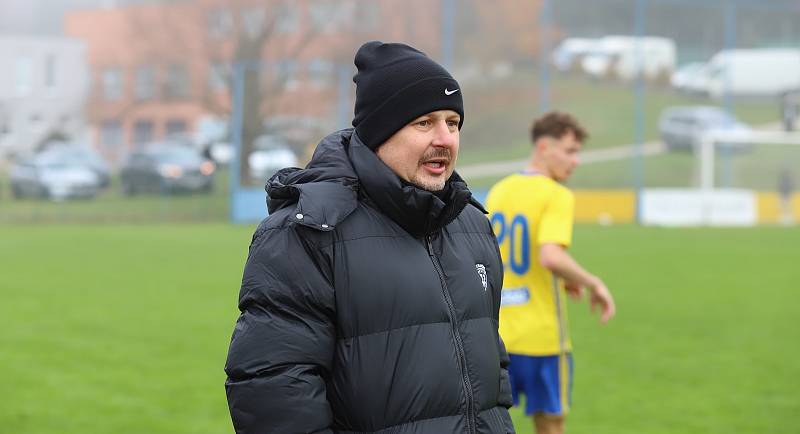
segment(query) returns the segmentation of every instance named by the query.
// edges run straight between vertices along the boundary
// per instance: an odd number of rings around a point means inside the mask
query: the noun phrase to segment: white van
[[[718,99],[728,93],[739,96],[774,96],[792,90],[800,90],[800,50],[775,48],[773,49],[744,49],[724,50],[714,55],[709,62],[708,75],[708,93]]]
[[[600,39],[578,38],[566,38],[559,43],[552,53],[552,62],[556,69],[561,72],[566,72],[580,70],[581,61],[584,56],[600,49]]]
[[[673,73],[669,83],[676,91],[692,95],[700,95],[705,96],[708,92],[708,64],[703,62],[692,62],[681,66]]]
[[[676,52],[675,43],[671,39],[660,37],[607,36],[600,39],[600,44],[592,53],[584,57],[582,61],[582,68],[585,73],[596,78],[614,77],[627,81],[635,80],[640,70],[647,81],[670,78],[676,63]]]

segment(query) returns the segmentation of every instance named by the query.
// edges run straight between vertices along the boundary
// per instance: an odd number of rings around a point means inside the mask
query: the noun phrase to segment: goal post
[[[800,221],[800,194],[795,193],[800,174],[800,132],[768,131],[764,130],[732,131],[717,130],[704,134],[695,149],[696,176],[693,187],[645,188],[640,197],[641,221],[644,225],[687,226],[751,226],[763,223],[791,223]],[[724,182],[717,182],[718,171]]]
[[[714,220],[715,215],[719,215],[720,208],[737,209],[750,209],[754,222],[775,220],[763,215],[765,211],[759,204],[760,191],[768,190],[774,193],[781,188],[775,181],[784,175],[790,177],[800,171],[800,132],[790,132],[775,130],[757,130],[737,131],[713,130],[702,136],[699,152],[700,158],[700,193],[702,204],[702,220],[706,225]],[[738,160],[745,160],[754,165],[761,165],[757,176],[751,173],[750,180],[737,188],[717,188],[716,177],[717,154],[722,144],[732,152],[736,152]],[[792,200],[793,181],[789,180],[788,191],[778,191],[778,212],[784,217],[776,219],[785,223],[795,221]],[[764,162],[764,153],[774,149],[780,157],[776,161],[774,154],[771,162]],[[761,182],[752,182],[757,178]],[[731,164],[729,159],[726,164]]]
[[[715,161],[718,144],[747,146],[748,145],[777,145],[800,146],[800,132],[771,131],[763,130],[749,130],[745,132],[739,131],[712,130],[702,136],[700,144],[700,189],[705,192],[713,192],[715,188]]]

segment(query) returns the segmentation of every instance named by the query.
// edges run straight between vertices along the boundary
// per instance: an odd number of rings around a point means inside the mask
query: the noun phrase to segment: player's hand
[[[599,309],[600,311],[600,319],[601,323],[605,324],[615,315],[616,311],[615,304],[612,296],[605,284],[601,280],[591,287],[589,300],[590,304],[590,308],[593,313]]]
[[[565,291],[569,297],[576,301],[582,300],[584,295],[584,287],[578,283],[569,281],[565,281]]]

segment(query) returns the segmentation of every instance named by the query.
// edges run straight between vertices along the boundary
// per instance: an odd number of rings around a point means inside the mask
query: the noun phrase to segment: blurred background
[[[0,432],[232,432],[224,398],[222,366],[236,314],[236,298],[251,231],[266,214],[264,183],[278,168],[305,165],[323,135],[350,125],[354,98],[353,55],[362,42],[375,39],[410,43],[447,67],[460,82],[466,107],[458,169],[480,200],[499,178],[523,168],[530,151],[529,128],[534,118],[550,109],[572,112],[590,131],[580,167],[567,185],[576,191],[576,256],[605,279],[619,300],[620,317],[601,330],[582,307],[573,306],[577,375],[570,432],[691,433],[800,432],[793,420],[800,411],[798,349],[800,306],[792,295],[798,277],[800,197],[800,2],[785,0],[497,0],[0,0],[0,371]],[[530,432],[530,422],[514,411],[518,432]]]

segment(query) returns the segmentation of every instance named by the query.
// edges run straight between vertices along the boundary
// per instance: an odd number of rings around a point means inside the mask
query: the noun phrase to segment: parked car
[[[57,143],[49,146],[40,154],[51,156],[45,158],[51,158],[68,164],[72,166],[82,166],[88,168],[96,174],[100,182],[100,188],[107,187],[110,183],[110,168],[107,162],[95,151],[87,146],[65,143]]]
[[[48,198],[59,201],[71,198],[91,198],[95,196],[100,188],[101,182],[97,174],[87,167],[68,160],[61,159],[59,155],[44,153],[31,157],[24,158],[13,164],[10,170],[10,184],[13,196],[17,198],[31,197]]]
[[[666,109],[660,116],[659,125],[660,136],[669,150],[692,150],[699,145],[704,134],[713,130],[722,130],[736,134],[746,134],[752,131],[750,127],[739,121],[735,117],[719,107],[711,106],[688,106],[684,107],[674,107]],[[737,148],[744,148],[740,144]]]
[[[784,130],[788,132],[795,131],[798,119],[800,115],[800,89],[793,91],[789,91],[782,94],[780,98],[780,105],[781,119]]]
[[[234,148],[232,144],[226,141],[218,141],[216,142],[210,143],[204,151],[204,155],[210,158],[217,166],[228,166],[234,158]]]
[[[692,95],[704,96],[708,94],[708,85],[709,81],[708,68],[708,64],[701,62],[693,62],[684,65],[674,72],[670,81],[673,88],[680,92]]]
[[[274,173],[283,168],[296,166],[299,163],[297,157],[286,140],[276,135],[263,135],[256,138],[254,142],[254,150],[248,157],[248,164],[251,180],[260,184],[264,184]]]
[[[152,193],[191,192],[210,192],[213,187],[213,176],[216,168],[213,162],[203,159],[199,151],[193,148],[172,143],[160,143],[151,145],[143,149],[130,154],[120,173],[120,181],[123,194],[130,195],[147,192]]]

